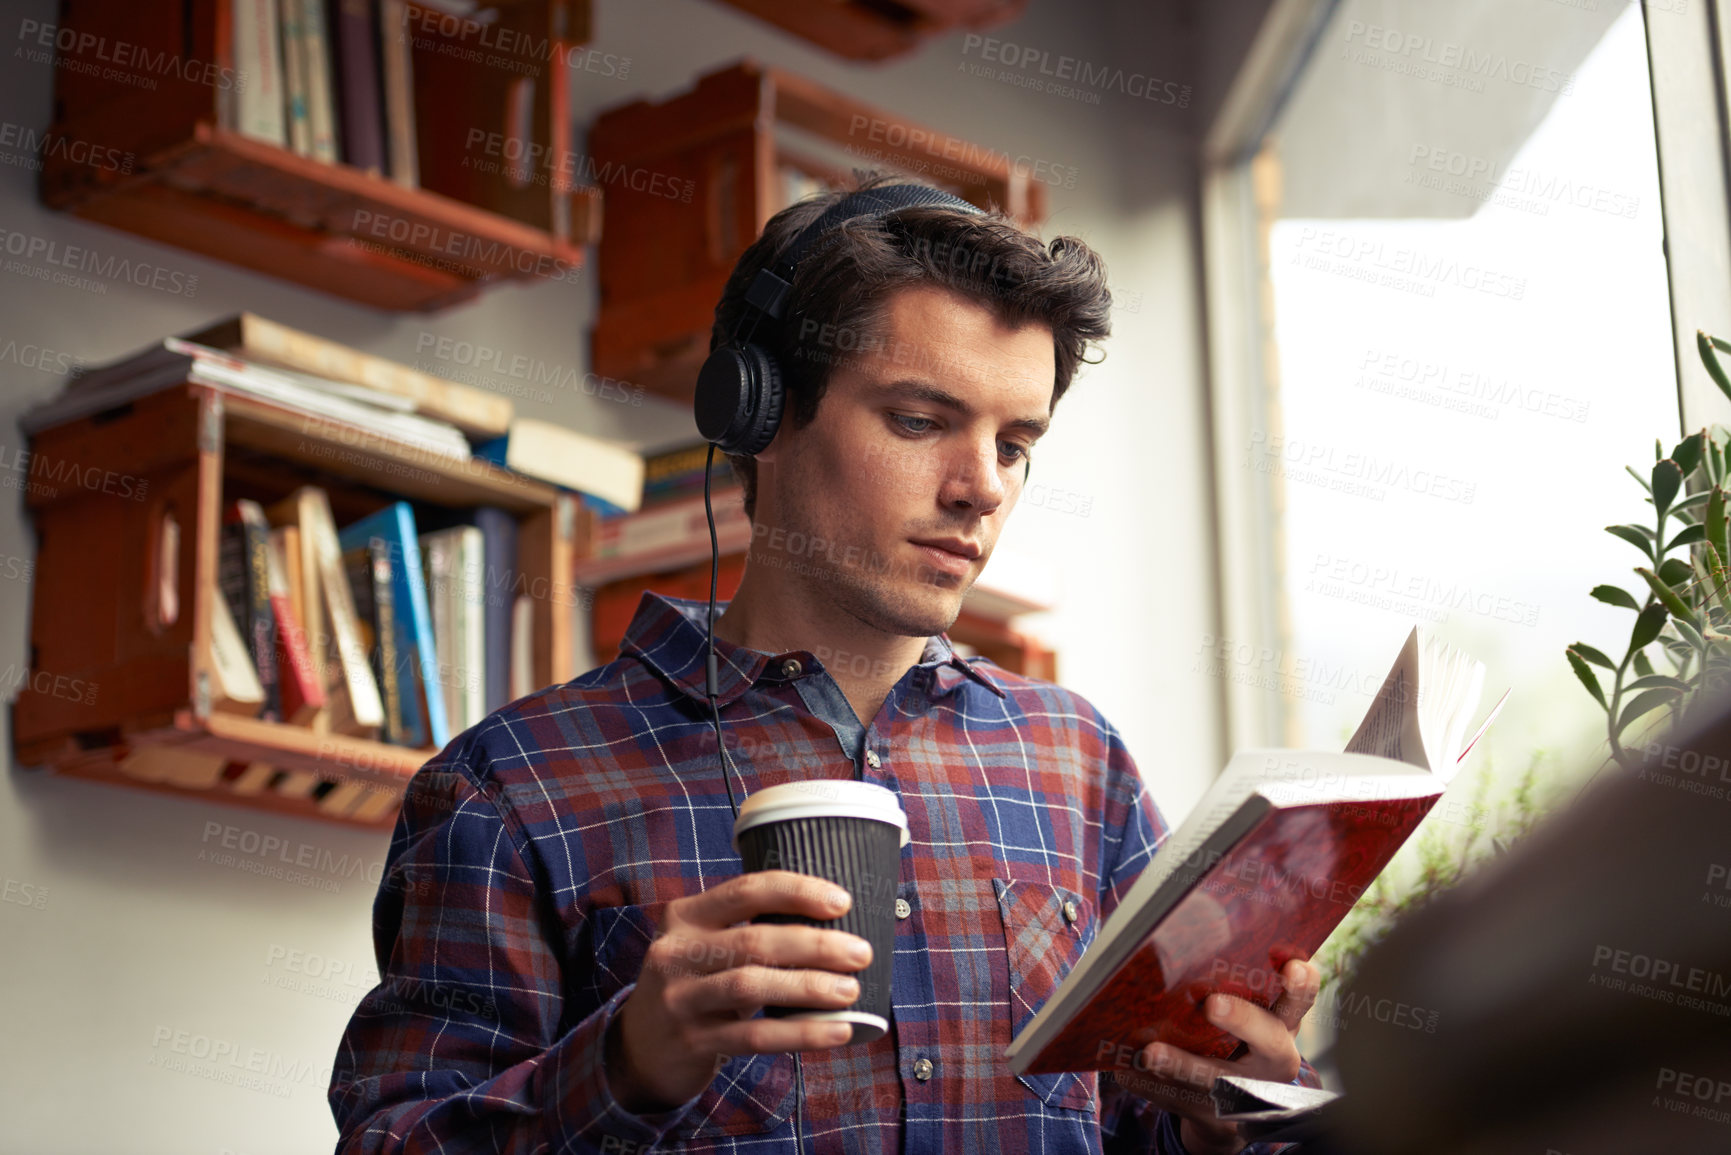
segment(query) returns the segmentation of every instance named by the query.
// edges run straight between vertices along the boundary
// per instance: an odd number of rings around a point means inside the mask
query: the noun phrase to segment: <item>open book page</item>
[[[1485,673],[1484,664],[1414,628],[1361,725],[1346,746],[1347,751],[1397,759],[1436,774],[1445,784],[1454,776],[1470,715],[1481,695]]]
[[[1416,626],[1408,637],[1364,719],[1345,747],[1348,752],[1381,756],[1404,762],[1426,771],[1432,769],[1418,721],[1418,706],[1421,669],[1419,635]]]

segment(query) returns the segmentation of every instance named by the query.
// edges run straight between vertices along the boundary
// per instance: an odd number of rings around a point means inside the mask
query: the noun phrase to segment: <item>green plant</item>
[[[1676,721],[1688,715],[1697,703],[1710,700],[1731,684],[1731,594],[1725,562],[1731,558],[1726,491],[1731,484],[1731,429],[1715,424],[1681,440],[1667,457],[1655,441],[1655,462],[1648,477],[1628,468],[1646,492],[1654,523],[1607,526],[1607,531],[1639,550],[1648,563],[1635,568],[1645,587],[1641,598],[1618,586],[1601,584],[1590,592],[1598,600],[1636,613],[1625,654],[1618,662],[1593,646],[1577,641],[1565,654],[1577,677],[1605,711],[1611,754],[1622,767],[1632,767],[1632,758],[1620,740],[1631,723],[1653,710],[1667,706]],[[1698,332],[1698,351],[1711,379],[1731,400],[1731,380],[1717,358],[1718,352],[1731,352],[1731,343]],[[1656,644],[1673,669],[1660,673],[1647,652]],[[1610,672],[1611,684],[1607,692],[1594,666]]]
[[[1322,972],[1322,990],[1338,992],[1346,986],[1364,953],[1403,918],[1461,881],[1478,865],[1501,854],[1532,829],[1546,811],[1535,797],[1543,753],[1534,753],[1519,782],[1506,801],[1494,809],[1487,803],[1495,775],[1488,754],[1480,764],[1465,822],[1442,820],[1443,811],[1435,809],[1414,838],[1407,843],[1349,912],[1313,959]]]

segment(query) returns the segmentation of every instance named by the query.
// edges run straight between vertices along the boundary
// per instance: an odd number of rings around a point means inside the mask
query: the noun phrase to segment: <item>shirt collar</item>
[[[645,590],[621,646],[621,653],[634,655],[689,696],[706,704],[706,600],[674,598]],[[750,649],[716,637],[718,705],[727,705],[763,677],[781,678],[782,664],[792,658],[806,665],[822,662],[807,650],[772,654]],[[943,697],[969,678],[1003,699],[1007,694],[971,663],[956,654],[946,633],[929,637],[917,667],[931,671],[931,698]],[[729,603],[717,602],[718,619]]]

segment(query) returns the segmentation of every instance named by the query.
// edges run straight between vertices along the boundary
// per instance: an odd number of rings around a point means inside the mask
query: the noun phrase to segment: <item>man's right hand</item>
[[[848,892],[820,878],[772,869],[746,874],[667,905],[660,934],[649,947],[635,988],[621,1005],[608,1035],[606,1071],[615,1098],[629,1111],[640,1114],[672,1109],[704,1090],[730,1055],[811,1050],[834,1047],[851,1039],[851,1024],[752,1017],[766,1004],[833,1010],[846,1007],[859,997],[859,984],[850,974],[870,964],[870,944],[849,933],[795,924],[734,925],[765,913],[788,913],[825,921],[839,917],[851,905]]]

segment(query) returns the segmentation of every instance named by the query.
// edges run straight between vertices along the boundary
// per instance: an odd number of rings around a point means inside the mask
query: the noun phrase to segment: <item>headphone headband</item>
[[[694,396],[694,413],[700,433],[725,453],[752,456],[768,446],[780,423],[784,404],[780,367],[767,348],[751,343],[746,327],[766,318],[775,323],[783,317],[791,294],[795,270],[814,245],[847,220],[864,216],[882,218],[915,206],[940,206],[977,215],[983,210],[960,198],[930,186],[905,184],[873,187],[848,194],[804,228],[770,264],[757,272],[745,294],[745,306],[727,343],[713,350],[699,371]]]

